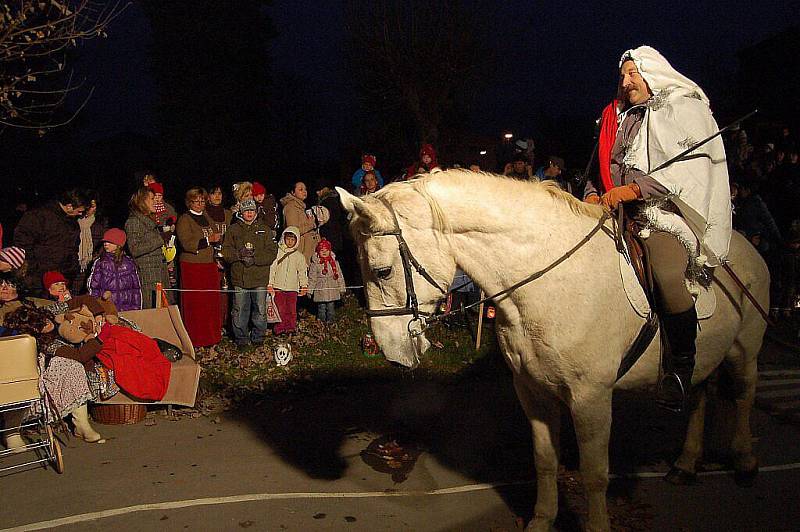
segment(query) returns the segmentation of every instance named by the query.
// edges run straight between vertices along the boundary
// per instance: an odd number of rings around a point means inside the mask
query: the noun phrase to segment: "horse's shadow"
[[[344,376],[279,394],[246,397],[232,415],[244,421],[283,459],[312,478],[334,480],[344,476],[350,464],[342,454],[342,446],[355,435],[365,433],[396,436],[399,442],[421,449],[441,464],[478,483],[526,481],[534,478],[533,449],[529,425],[514,394],[510,373],[502,362],[492,357],[487,357],[458,378],[439,380],[418,378],[412,373],[393,370],[378,375]],[[611,450],[612,471],[625,473],[672,456],[680,442],[681,430],[665,424],[648,409],[627,398],[616,404]],[[512,512],[526,521],[532,517],[536,489],[531,483],[496,488]],[[565,416],[566,425],[562,437],[562,461],[568,471],[578,467],[578,452],[571,426]],[[577,528],[579,520],[576,512],[565,504],[562,496],[557,525],[562,531]],[[609,494],[623,497],[636,486],[636,481],[613,482]]]

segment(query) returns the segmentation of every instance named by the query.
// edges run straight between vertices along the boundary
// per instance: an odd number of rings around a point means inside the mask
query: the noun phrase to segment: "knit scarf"
[[[615,142],[618,125],[617,121],[619,101],[615,99],[603,110],[602,115],[599,142],[598,157],[601,182],[603,188],[603,192],[607,192],[614,188],[610,165],[611,157],[611,152]]]
[[[327,276],[328,270],[328,265],[330,265],[334,280],[338,280],[339,276],[336,265],[336,261],[334,253],[331,251],[328,257],[322,257],[318,252],[317,256],[319,260],[322,265],[322,274]]]
[[[93,249],[93,242],[91,230],[91,227],[95,220],[95,215],[92,215],[77,219],[80,229],[80,241],[78,253],[78,258],[81,272],[85,271],[92,259]]]
[[[159,225],[163,224],[164,220],[163,216],[166,211],[166,207],[163,199],[160,201],[154,202],[154,220]]]

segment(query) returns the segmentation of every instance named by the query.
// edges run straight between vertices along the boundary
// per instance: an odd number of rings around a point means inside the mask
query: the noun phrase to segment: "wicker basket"
[[[90,408],[91,415],[94,421],[101,424],[113,425],[134,424],[140,422],[145,419],[147,412],[146,405],[140,404],[114,404],[110,405],[98,404],[92,404]]]

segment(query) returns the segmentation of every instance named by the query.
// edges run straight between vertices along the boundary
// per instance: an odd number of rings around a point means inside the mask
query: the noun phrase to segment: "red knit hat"
[[[374,155],[368,154],[364,154],[362,157],[362,165],[366,163],[370,164],[374,168],[376,164],[376,158]]]
[[[58,271],[47,271],[43,276],[43,283],[45,290],[49,290],[53,284],[61,282],[66,283],[67,281],[63,274]]]
[[[262,194],[266,194],[266,190],[265,186],[258,182],[253,182],[252,187],[252,194],[253,196],[257,196]]]
[[[332,246],[329,240],[323,238],[316,246],[315,250],[318,254],[322,249],[326,249],[330,251],[332,250]]]
[[[148,184],[148,188],[154,193],[164,194],[164,189],[162,184],[157,182],[152,182]]]
[[[116,228],[112,228],[107,230],[104,234],[102,238],[103,242],[109,242],[118,246],[122,248],[125,244],[127,239],[126,233],[122,229]]]
[[[332,251],[332,245],[328,240],[323,238],[316,246],[315,251],[322,265],[322,274],[327,276],[329,265],[334,279],[339,279],[339,274],[337,270],[335,257]],[[331,252],[328,256],[323,258],[320,254],[321,249],[326,249]]]

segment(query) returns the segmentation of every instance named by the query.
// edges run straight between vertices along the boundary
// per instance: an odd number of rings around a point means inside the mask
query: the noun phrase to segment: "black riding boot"
[[[691,382],[695,363],[697,327],[697,315],[694,306],[688,310],[677,314],[661,316],[662,333],[667,341],[667,349],[662,360],[664,373],[657,391],[656,401],[661,407],[676,412],[680,412],[684,410],[691,391]]]

